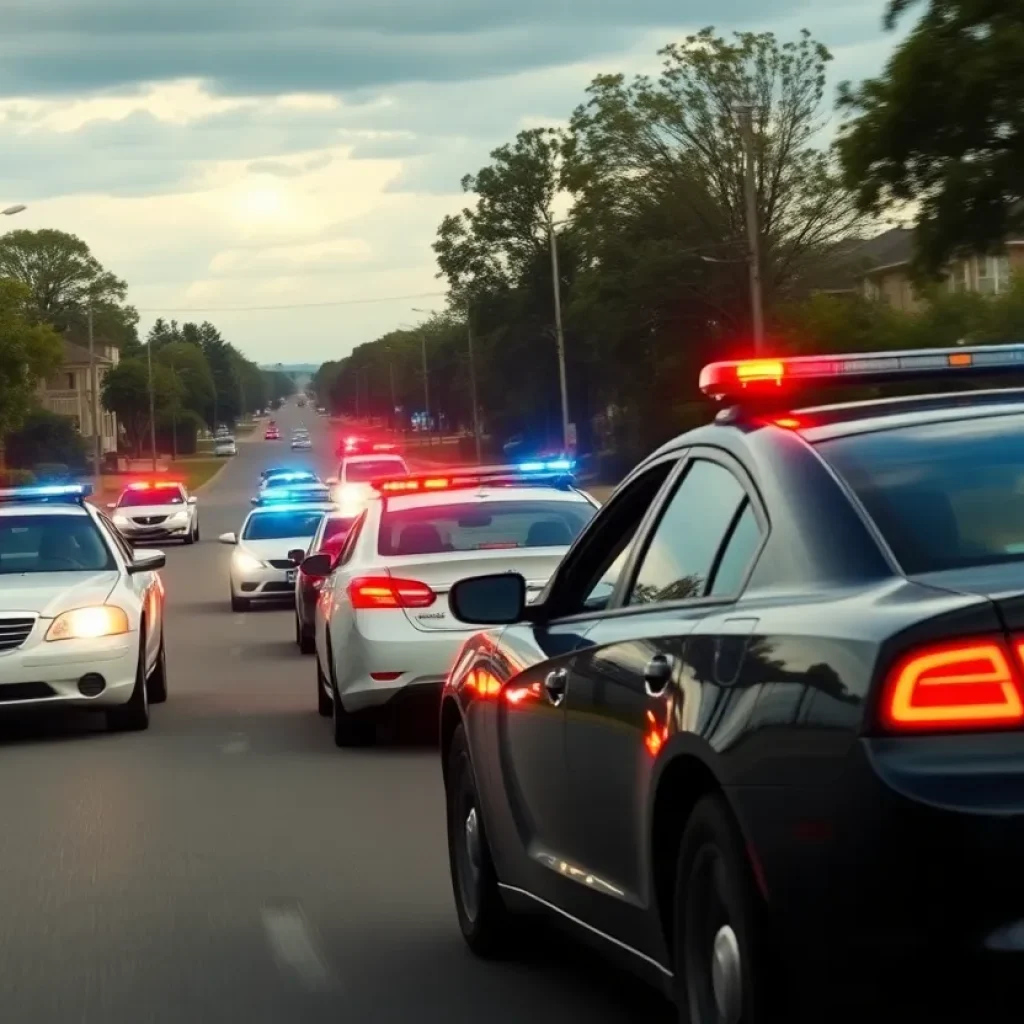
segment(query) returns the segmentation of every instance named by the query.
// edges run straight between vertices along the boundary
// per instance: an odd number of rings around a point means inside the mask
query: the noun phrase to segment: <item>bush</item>
[[[84,468],[86,461],[86,443],[78,432],[71,418],[42,409],[34,409],[27,415],[21,429],[8,435],[6,443],[6,459],[9,466],[20,469],[28,469],[38,464],[59,463],[75,469]]]
[[[36,479],[41,482],[50,482],[57,483],[66,481],[71,476],[69,468],[67,464],[54,462],[50,463],[43,463],[33,465],[33,471]]]
[[[0,469],[0,487],[13,487],[29,485],[35,482],[35,476],[31,471],[20,469]]]

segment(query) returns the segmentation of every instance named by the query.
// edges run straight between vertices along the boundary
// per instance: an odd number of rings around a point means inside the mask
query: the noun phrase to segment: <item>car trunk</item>
[[[919,574],[912,577],[916,582],[954,592],[988,598],[995,604],[1007,630],[1015,633],[1024,632],[1024,560],[999,564]]]
[[[527,600],[531,601],[540,593],[564,555],[564,548],[518,549],[477,550],[447,553],[441,559],[437,555],[393,557],[388,559],[388,572],[394,577],[419,581],[431,587],[438,597],[432,606],[402,609],[412,625],[421,631],[465,630],[472,627],[454,618],[448,606],[448,594],[453,584],[459,580],[474,576],[506,572],[519,572],[527,580]]]

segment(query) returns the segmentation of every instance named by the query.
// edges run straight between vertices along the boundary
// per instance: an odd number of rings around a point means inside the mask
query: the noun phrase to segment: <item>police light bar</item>
[[[377,443],[372,446],[372,450],[375,452],[385,452],[394,451],[397,449],[397,445],[390,443]]]
[[[1007,374],[1024,374],[1024,344],[925,349],[890,352],[757,359],[711,363],[704,367],[699,378],[699,389],[710,398],[740,401],[776,396],[783,397],[802,387],[877,385],[899,381],[953,380]]]
[[[161,480],[157,481],[139,481],[130,483],[127,488],[129,490],[138,491],[152,489],[161,489],[176,488],[181,486],[181,481],[174,481]]]
[[[471,467],[464,470],[454,469],[446,473],[440,472],[413,474],[395,478],[382,478],[372,481],[371,487],[380,494],[386,496],[415,493],[434,492],[483,486],[510,486],[567,484],[571,482],[571,462],[567,460],[555,460],[550,463],[529,463],[518,465],[483,467]],[[540,469],[532,468],[539,465],[546,467]]]
[[[80,483],[80,484],[24,486],[0,489],[0,502],[11,503],[29,503],[52,502],[79,503],[94,493],[92,483]]]

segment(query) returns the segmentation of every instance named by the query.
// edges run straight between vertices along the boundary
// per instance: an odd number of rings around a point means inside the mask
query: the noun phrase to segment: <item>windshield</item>
[[[241,539],[254,541],[293,538],[312,538],[315,534],[322,518],[325,513],[321,511],[284,511],[261,513],[250,517],[246,524]]]
[[[185,503],[185,497],[180,488],[162,488],[130,489],[123,492],[117,502],[118,507],[133,507],[163,505],[181,505]]]
[[[817,449],[851,487],[889,545],[904,572],[912,574],[1024,559],[1024,416],[1012,415],[905,427],[819,442]]]
[[[25,515],[0,516],[0,575],[69,571],[85,571],[94,572],[116,569],[116,564],[96,525],[86,515]]]
[[[552,547],[568,547],[595,513],[596,509],[586,502],[505,501],[390,510],[383,513],[379,537],[379,554],[384,555],[410,555],[479,550]]]
[[[283,471],[269,474],[264,478],[268,487],[300,486],[320,483],[316,475],[310,472],[298,471]]]
[[[343,467],[343,478],[345,482],[366,483],[383,477],[402,476],[407,475],[409,471],[404,460],[398,457],[391,457],[378,459],[345,463]]]

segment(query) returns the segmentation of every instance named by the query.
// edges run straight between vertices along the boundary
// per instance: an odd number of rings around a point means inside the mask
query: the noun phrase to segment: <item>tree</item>
[[[123,359],[105,375],[102,388],[102,398],[105,409],[115,413],[125,430],[130,445],[138,457],[147,441],[150,424],[149,371],[145,359]],[[174,376],[166,366],[153,364],[153,384],[155,411],[158,417],[181,400],[181,388]]]
[[[181,407],[204,417],[214,399],[214,384],[209,365],[201,347],[184,341],[171,341],[158,349],[154,348],[154,365],[159,365],[168,369],[180,387]],[[154,344],[151,331],[148,344]]]
[[[61,339],[49,326],[33,322],[32,297],[27,287],[18,281],[0,279],[0,439],[21,426],[26,413],[33,405],[37,384],[60,367],[63,355]]]
[[[15,468],[30,469],[41,464],[61,464],[72,469],[80,468],[86,464],[86,445],[70,417],[57,414],[44,409],[35,409],[28,412],[19,430],[8,435],[6,445],[6,457],[8,465]]]
[[[874,214],[916,207],[917,270],[935,278],[952,257],[969,251],[986,252],[1000,247],[1008,235],[1024,226],[1024,173],[1019,156],[1024,148],[1024,13],[1019,2],[991,2],[987,0],[929,0],[922,19],[890,58],[883,74],[854,88],[846,82],[840,92],[840,108],[849,116],[841,131],[838,145],[847,184],[854,190],[861,208]],[[915,0],[891,0],[885,23],[890,29]]]

